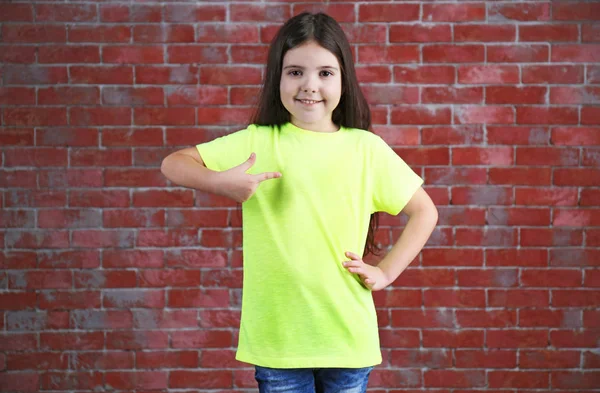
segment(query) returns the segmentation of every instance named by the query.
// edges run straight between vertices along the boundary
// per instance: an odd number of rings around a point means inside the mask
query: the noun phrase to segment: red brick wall
[[[0,5],[1,198],[0,261],[0,385],[3,392],[122,390],[136,392],[216,389],[220,392],[256,391],[252,368],[234,360],[242,283],[240,216],[234,202],[170,185],[159,171],[160,160],[170,152],[244,127],[261,80],[268,42],[282,21],[312,5],[278,2],[145,2],[89,2],[5,1]],[[600,387],[600,168],[600,3],[591,1],[339,2],[325,7],[343,26],[353,44],[359,77],[373,110],[374,128],[423,178],[440,211],[439,225],[422,254],[388,291],[374,292],[379,313],[384,363],[373,372],[369,387],[376,392],[397,391],[508,392],[591,391]],[[396,241],[404,221],[385,215],[378,237],[384,245]]]

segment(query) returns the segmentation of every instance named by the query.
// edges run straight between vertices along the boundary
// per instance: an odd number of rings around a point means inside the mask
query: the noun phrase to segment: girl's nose
[[[316,92],[318,83],[315,79],[311,77],[307,77],[303,82],[302,87],[301,87],[304,92]]]

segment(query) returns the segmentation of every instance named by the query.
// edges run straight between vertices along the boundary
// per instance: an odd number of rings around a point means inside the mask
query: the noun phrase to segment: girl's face
[[[280,94],[283,105],[291,115],[291,122],[298,127],[312,131],[327,132],[337,132],[338,128],[332,121],[332,113],[340,101],[342,88],[341,69],[338,61],[335,55],[312,40],[287,51],[283,58],[282,73],[280,84]],[[311,100],[305,103],[301,100]]]

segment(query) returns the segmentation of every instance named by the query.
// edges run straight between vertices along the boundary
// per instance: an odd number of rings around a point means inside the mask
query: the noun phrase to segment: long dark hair
[[[360,88],[356,75],[350,45],[344,32],[336,20],[323,12],[315,13],[304,12],[289,19],[279,30],[270,44],[264,82],[261,89],[256,110],[251,119],[251,124],[280,126],[292,120],[290,114],[282,103],[279,90],[284,55],[289,50],[310,41],[314,41],[335,55],[341,67],[342,91],[339,103],[332,113],[332,121],[338,126],[361,129],[371,131],[371,113],[367,102]],[[379,217],[376,211],[371,217],[364,256],[370,254],[379,255],[379,250],[375,242],[375,235],[379,222]]]

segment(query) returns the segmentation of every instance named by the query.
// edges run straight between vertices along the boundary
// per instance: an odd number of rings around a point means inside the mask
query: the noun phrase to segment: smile
[[[314,105],[321,102],[322,101],[306,100],[297,100],[296,98],[296,101],[298,101],[306,105]]]

